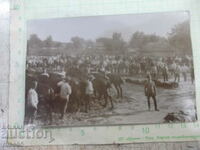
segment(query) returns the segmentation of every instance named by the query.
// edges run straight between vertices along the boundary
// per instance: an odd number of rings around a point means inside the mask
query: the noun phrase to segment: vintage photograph
[[[83,17],[43,19],[37,20],[31,20],[27,22],[27,48],[25,94],[25,116],[24,121],[25,125],[48,126],[80,126],[138,124],[172,123],[191,122],[197,121],[197,116],[195,92],[195,80],[193,62],[192,47],[190,33],[190,17],[188,12],[180,12],[153,13],[139,14],[116,15]]]

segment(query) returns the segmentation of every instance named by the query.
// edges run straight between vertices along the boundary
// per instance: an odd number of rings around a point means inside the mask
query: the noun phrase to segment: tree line
[[[190,36],[190,30],[189,21],[185,21],[181,23],[174,26],[169,33],[165,37],[154,34],[145,34],[144,32],[138,31],[132,34],[131,38],[127,41],[125,41],[120,33],[114,32],[111,38],[105,37],[100,37],[95,40],[87,40],[78,36],[72,37],[70,41],[65,43],[59,42],[53,40],[52,36],[48,36],[45,40],[42,40],[35,34],[30,35],[30,37],[27,42],[27,48],[29,54],[38,55],[46,55],[47,53],[56,54],[60,53],[64,54],[71,53],[77,54],[84,53],[108,53],[125,54],[130,52],[143,53],[147,53],[152,54],[152,52],[160,52],[180,54],[192,54],[192,48]]]

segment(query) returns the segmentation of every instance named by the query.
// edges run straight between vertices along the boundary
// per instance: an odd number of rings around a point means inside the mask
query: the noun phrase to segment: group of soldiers
[[[194,78],[194,73],[192,57],[187,55],[183,57],[154,57],[156,58],[141,56],[121,56],[99,55],[94,55],[86,56],[88,55],[78,56],[63,56],[57,55],[59,56],[50,56],[46,57],[42,56],[33,56],[28,59],[27,64],[27,68],[32,67],[30,68],[35,68],[40,69],[40,72],[44,68],[51,71],[58,71],[73,72],[73,70],[78,70],[81,72],[85,72],[89,74],[92,72],[107,72],[117,74],[124,76],[145,75],[150,72],[154,81],[162,77],[164,81],[169,81],[169,76],[174,75],[174,82],[180,82],[180,77],[183,76],[185,82],[187,81],[188,73],[190,73],[191,80],[193,84]]]
[[[77,86],[73,86],[73,84],[77,84],[68,76],[62,76],[61,79],[56,85],[59,90],[59,92],[58,92],[49,84],[48,83],[43,87],[46,92],[42,92],[43,97],[43,101],[45,101],[45,107],[47,110],[48,116],[47,114],[46,119],[50,119],[50,122],[52,122],[52,114],[54,106],[56,101],[58,102],[58,107],[60,115],[60,119],[63,119],[65,113],[68,107],[68,105],[71,95],[71,99],[73,99],[73,97],[76,102],[81,103],[73,96],[83,96],[83,99],[85,107],[85,112],[86,112],[90,109],[87,107],[90,107],[89,103],[94,93],[94,89],[92,81],[93,80],[93,76],[88,76],[86,80],[84,80],[84,91],[83,95],[76,95],[77,91],[79,90]],[[33,123],[34,120],[36,116],[38,110],[38,106],[40,101],[39,98],[39,94],[41,94],[41,91],[38,91],[38,85],[41,84],[37,80],[33,80],[30,84],[30,88],[28,89],[26,102],[27,100],[27,111],[28,109],[27,117],[28,123]],[[42,74],[45,75],[48,79],[48,72],[47,74],[46,72]],[[80,104],[77,105],[79,105],[78,107],[80,108]]]
[[[32,69],[39,71],[43,71],[43,75],[49,76],[48,72],[58,71],[56,72],[64,72],[65,74],[60,82],[56,83],[60,90],[59,93],[60,102],[62,107],[60,111],[61,115],[60,118],[63,118],[65,113],[68,106],[70,96],[74,90],[70,84],[70,80],[69,76],[77,77],[81,76],[86,75],[86,87],[84,91],[84,98],[86,105],[84,106],[88,107],[92,96],[94,93],[94,89],[92,80],[94,78],[91,74],[95,72],[102,73],[106,79],[106,74],[110,73],[113,74],[117,74],[121,76],[132,76],[138,78],[147,77],[147,81],[144,87],[145,96],[147,97],[148,107],[150,111],[150,98],[152,98],[154,102],[155,111],[159,111],[157,104],[156,97],[156,90],[155,81],[161,79],[166,83],[172,75],[174,78],[174,82],[179,82],[182,74],[184,81],[188,81],[188,74],[190,74],[192,84],[194,81],[194,70],[192,62],[192,58],[188,56],[180,57],[156,57],[156,58],[141,56],[111,56],[107,55],[91,56],[83,55],[85,56],[50,56],[46,57],[42,56],[33,56],[28,58],[27,65],[27,70]],[[29,110],[28,117],[28,123],[29,121],[33,122],[38,108],[37,109],[38,102],[39,104],[37,89],[37,83],[35,80],[31,85],[27,95],[28,109]],[[49,88],[48,91],[48,97],[54,94],[53,89]],[[49,117],[52,119],[52,116]],[[85,109],[88,110],[88,108]]]

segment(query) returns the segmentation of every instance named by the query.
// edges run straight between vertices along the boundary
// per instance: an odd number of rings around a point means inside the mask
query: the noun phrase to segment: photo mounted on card
[[[27,20],[27,44],[25,94],[25,112],[24,125],[33,124],[37,126],[68,127],[85,126],[141,124],[180,123],[185,123],[197,121],[193,59],[192,47],[190,33],[190,17],[188,11],[178,12],[150,13],[140,14],[112,15],[95,16],[87,17],[56,18],[32,20]]]
[[[155,142],[193,141],[200,139],[199,108],[199,83],[197,77],[200,73],[197,67],[199,62],[198,43],[200,34],[198,29],[197,12],[193,7],[196,3],[183,0],[181,6],[179,0],[174,0],[173,3],[165,0],[159,3],[152,1],[131,1],[122,4],[119,0],[112,3],[103,2],[93,3],[91,8],[91,2],[70,3],[44,0],[41,4],[38,0],[30,1],[26,3],[22,2],[17,10],[13,8],[11,16],[10,49],[9,122],[9,127],[20,127],[9,132],[8,143],[22,145],[55,145],[78,144],[101,144]],[[14,1],[13,7],[18,5],[18,1]]]

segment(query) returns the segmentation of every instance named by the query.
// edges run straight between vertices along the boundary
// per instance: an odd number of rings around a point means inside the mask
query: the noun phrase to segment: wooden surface
[[[126,144],[104,145],[80,145],[58,146],[44,146],[24,147],[16,147],[0,143],[0,150],[66,150],[64,149],[71,150],[199,150],[200,146],[199,142],[182,142],[178,143],[158,143],[130,144]],[[0,42],[0,49],[3,50],[3,54],[1,50],[1,58],[3,57],[5,59],[1,59],[0,58],[1,70],[3,70],[0,74],[0,106],[3,111],[0,115],[1,121],[1,123],[5,123],[7,119],[7,99],[8,93],[6,92],[8,87],[9,79],[8,81],[9,70],[8,72],[9,64],[9,11],[8,13],[2,12],[0,10],[0,31],[1,35]],[[6,0],[0,0],[0,5],[1,5],[3,1],[5,2]]]

